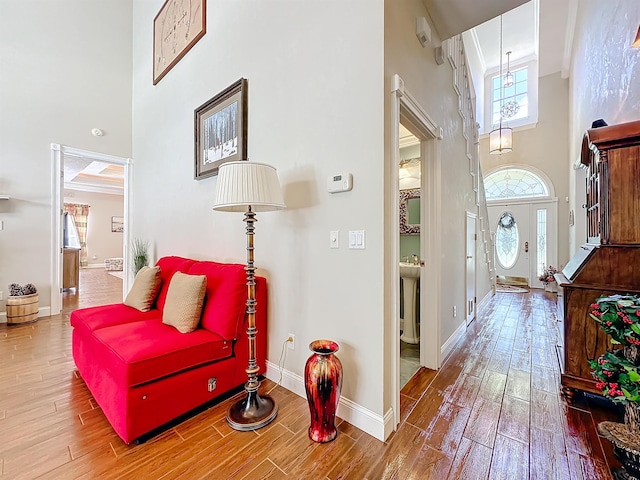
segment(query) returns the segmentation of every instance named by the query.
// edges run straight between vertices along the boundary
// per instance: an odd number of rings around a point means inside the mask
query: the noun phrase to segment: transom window
[[[486,197],[487,201],[493,200],[504,199],[544,197],[549,196],[549,192],[546,184],[540,177],[531,171],[517,168],[509,168],[494,172],[485,177],[484,182]]]

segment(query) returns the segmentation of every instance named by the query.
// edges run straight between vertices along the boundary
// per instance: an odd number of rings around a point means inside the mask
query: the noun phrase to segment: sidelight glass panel
[[[537,212],[537,275],[541,276],[547,264],[547,209],[538,209]]]

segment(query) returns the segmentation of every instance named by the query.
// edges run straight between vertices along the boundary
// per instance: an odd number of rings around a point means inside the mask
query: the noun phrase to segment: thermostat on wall
[[[353,186],[353,178],[351,172],[346,174],[340,174],[327,177],[327,189],[329,193],[335,193],[348,191],[352,190]]]

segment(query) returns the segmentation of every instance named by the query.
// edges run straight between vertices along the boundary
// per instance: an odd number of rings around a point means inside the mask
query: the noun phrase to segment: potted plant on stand
[[[543,282],[545,291],[550,292],[556,293],[558,291],[556,282],[554,276],[558,271],[556,267],[550,265],[544,268],[543,273],[539,276],[539,280]]]
[[[624,423],[612,422],[601,422],[598,426],[598,431],[614,445],[614,452],[623,465],[623,470],[613,473],[616,479],[640,480],[640,349],[640,297],[633,295],[613,295],[600,297],[591,306],[590,316],[599,323],[601,329],[610,336],[610,340],[613,345],[619,345],[623,348],[607,351],[596,360],[588,360],[594,377],[598,382],[597,387],[602,391],[602,395],[615,403],[624,405]]]

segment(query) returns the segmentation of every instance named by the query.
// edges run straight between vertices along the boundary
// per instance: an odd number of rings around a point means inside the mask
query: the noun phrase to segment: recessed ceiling
[[[400,148],[404,148],[409,146],[416,145],[420,143],[418,138],[416,137],[407,129],[401,124],[399,126],[399,144]]]
[[[122,195],[124,194],[124,168],[123,166],[76,157],[65,157],[64,166],[64,189]]]

